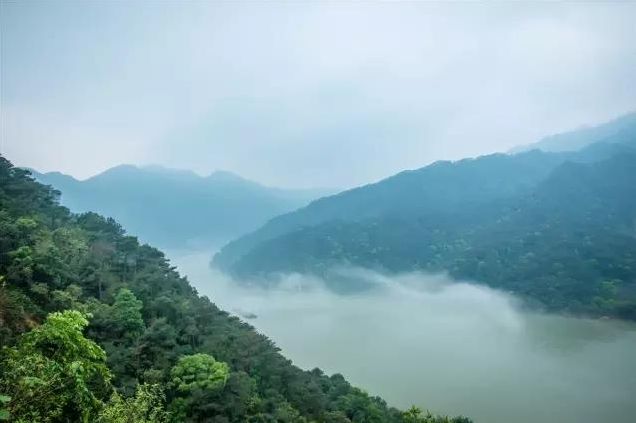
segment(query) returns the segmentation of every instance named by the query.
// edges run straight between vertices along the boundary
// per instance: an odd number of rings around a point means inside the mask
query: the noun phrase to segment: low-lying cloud
[[[328,373],[340,372],[353,383],[386,399],[392,406],[405,407],[415,404],[441,413],[469,415],[477,422],[501,423],[518,422],[629,422],[635,414],[636,367],[632,352],[636,350],[636,331],[633,325],[621,322],[582,319],[521,311],[514,297],[482,286],[452,280],[445,276],[414,273],[389,276],[362,269],[333,269],[340,277],[362,280],[372,287],[361,294],[337,294],[323,287],[329,284],[319,278],[296,274],[286,276],[276,289],[266,290],[242,286],[208,267],[210,254],[172,255],[174,262],[200,292],[225,309],[252,319],[248,322],[272,339],[294,363],[305,369],[319,367]]]

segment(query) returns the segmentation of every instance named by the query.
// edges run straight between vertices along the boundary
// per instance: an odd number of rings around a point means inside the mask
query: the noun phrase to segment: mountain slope
[[[330,269],[343,265],[363,266],[391,272],[418,270],[434,272],[446,271],[456,278],[469,278],[501,289],[513,291],[530,301],[555,310],[636,318],[636,154],[622,154],[597,163],[563,163],[532,191],[507,199],[426,218],[394,215],[359,219],[355,221],[333,220],[293,230],[258,244],[234,263],[230,269],[240,279],[292,271],[323,274],[339,290],[347,290],[348,286],[338,286],[342,281],[331,278]]]
[[[574,151],[596,142],[619,143],[625,143],[636,147],[636,140],[634,136],[636,133],[636,111],[597,126],[587,127],[577,130],[553,135],[546,137],[535,143],[513,149],[512,152],[519,152],[537,149],[548,152]]]
[[[301,423],[305,422],[440,423],[449,421],[444,418],[420,416],[414,411],[401,412],[388,406],[384,401],[350,385],[341,375],[327,376],[318,369],[303,371],[282,356],[272,341],[243,322],[216,307],[208,298],[199,296],[184,277],[179,275],[160,251],[147,245],[140,245],[135,237],[127,236],[119,224],[94,213],[75,215],[57,204],[57,193],[31,179],[27,171],[14,167],[0,156],[0,382],[1,410],[5,418],[7,405],[12,421],[79,422],[78,409],[82,408],[81,421],[137,421],[138,410],[122,419],[97,419],[95,413],[103,410],[114,387],[128,402],[136,387],[150,386],[161,393],[144,399],[156,401],[173,415],[171,422],[215,422],[219,423],[272,422]],[[107,365],[112,378],[104,376],[98,384],[84,383],[91,373],[80,361],[64,362],[90,349],[87,360]],[[81,322],[73,326],[73,337],[69,337],[63,322],[73,316]],[[220,380],[209,381],[211,369],[220,373]],[[90,324],[83,335],[83,316],[90,317]],[[59,374],[62,362],[73,375]],[[55,411],[55,416],[38,414],[41,409]],[[469,423],[469,419],[458,418],[449,420],[455,423]],[[84,335],[100,346],[88,346]],[[50,334],[43,341],[33,342],[44,333]],[[143,421],[166,421],[154,419],[144,414]],[[55,312],[68,309],[78,310],[59,315]],[[26,357],[15,353],[25,349],[30,353]],[[77,387],[81,395],[68,395]],[[24,375],[24,368],[38,370]],[[53,317],[40,326],[47,314]],[[116,408],[125,406],[115,401]]]
[[[216,172],[206,177],[201,177],[190,171],[175,170],[154,166],[140,168],[129,165],[123,165],[108,170],[85,181],[79,181],[69,176],[54,172],[44,174],[33,172],[37,180],[62,191],[61,203],[76,212],[94,211],[115,218],[145,241],[170,248],[186,247],[190,244],[219,245],[237,236],[255,229],[274,216],[297,208],[322,195],[325,191],[315,190],[284,190],[265,187],[227,172]]]
[[[536,151],[511,157],[499,154],[455,162],[438,162],[421,169],[403,172],[374,184],[368,185],[314,201],[308,207],[274,218],[256,232],[247,235],[226,245],[215,258],[215,263],[228,270],[233,263],[259,243],[299,228],[333,220],[353,221],[384,216],[430,218],[448,213],[458,209],[470,208],[511,195],[529,188],[540,179],[546,176],[551,169],[564,159],[559,156],[554,156]]]
[[[512,155],[496,154],[452,162],[438,162],[420,169],[403,172],[379,182],[350,190],[314,201],[306,207],[272,219],[262,227],[227,244],[214,258],[214,263],[224,270],[231,271],[234,264],[258,244],[304,227],[337,220],[351,222],[372,218],[390,218],[428,220],[436,222],[454,219],[457,213],[462,214],[461,221],[478,218],[478,216],[464,212],[529,191],[559,165],[568,160],[580,162],[591,162],[604,159],[619,153],[633,151],[631,147],[621,144],[598,142],[577,152],[547,153],[536,150]]]
[[[636,115],[631,115],[581,135],[579,130],[570,134],[572,139],[596,141],[576,151],[544,152],[537,149],[512,155],[498,154],[452,162],[441,162],[413,171],[403,172],[385,180],[312,202],[309,206],[275,218],[259,229],[229,243],[214,258],[215,264],[244,283],[273,283],[277,273],[295,271],[323,274],[336,290],[346,291],[360,288],[327,273],[335,266],[346,265],[364,266],[390,272],[415,270],[446,271],[457,277],[471,279],[520,294],[529,302],[555,310],[636,318],[634,274],[636,267],[633,261],[636,211],[630,199],[635,197],[636,173],[631,167],[636,151]]]

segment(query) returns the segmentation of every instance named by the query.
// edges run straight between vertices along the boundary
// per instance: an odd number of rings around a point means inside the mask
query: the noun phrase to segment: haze
[[[529,143],[544,135],[612,118],[636,108],[636,28],[633,24],[635,2],[428,3],[147,2],[11,2],[1,2],[2,53],[2,153],[19,165],[64,172],[83,178],[120,163],[154,163],[206,172],[223,168],[266,184],[287,187],[347,187],[379,179],[406,168],[419,167],[438,159],[450,159],[509,149],[516,145]]]
[[[340,269],[347,277],[363,279],[377,287],[364,294],[340,296],[319,288],[315,277],[288,275],[278,290],[245,289],[208,267],[209,253],[173,252],[173,261],[202,295],[207,295],[224,309],[243,316],[258,315],[250,323],[271,338],[294,363],[306,369],[319,367],[327,373],[340,372],[350,381],[402,408],[416,404],[436,412],[469,415],[477,422],[502,423],[534,423],[538,421],[566,423],[631,422],[636,409],[633,398],[636,387],[636,364],[632,358],[636,346],[636,326],[627,322],[581,319],[522,311],[512,297],[492,289],[449,279],[441,275],[407,274],[388,276],[361,269]]]
[[[636,400],[636,1],[428,1],[0,0],[0,420],[114,421],[136,413],[154,421],[204,422],[291,421],[315,422],[634,423]]]

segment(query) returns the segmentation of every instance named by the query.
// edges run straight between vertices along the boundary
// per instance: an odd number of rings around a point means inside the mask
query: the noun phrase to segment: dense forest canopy
[[[379,182],[315,201],[305,208],[275,218],[258,230],[226,245],[214,258],[214,262],[239,280],[254,283],[275,283],[277,273],[293,272],[327,275],[334,266],[360,266],[390,273],[408,271],[447,272],[453,277],[474,280],[522,296],[527,303],[557,311],[636,319],[636,119],[631,115],[621,120],[570,135],[585,145],[581,150],[557,152],[530,151],[511,155],[497,154],[453,162],[439,162],[417,170],[404,172]],[[334,289],[344,291],[352,290],[346,283],[327,277]],[[590,144],[594,135],[601,138]]]
[[[403,412],[351,385],[340,375],[327,376],[321,370],[302,371],[281,355],[274,343],[245,323],[218,308],[207,298],[199,296],[184,277],[178,274],[161,251],[140,243],[116,222],[93,213],[73,214],[58,204],[59,192],[34,181],[28,171],[16,167],[0,156],[0,361],[0,419],[18,422],[205,422],[430,422],[470,422],[465,417],[449,418],[430,415],[416,408]]]

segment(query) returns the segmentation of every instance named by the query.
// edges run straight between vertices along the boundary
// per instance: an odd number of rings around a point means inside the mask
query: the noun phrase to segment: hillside
[[[335,266],[348,265],[368,267],[387,272],[420,270],[449,273],[455,277],[469,279],[519,294],[531,304],[559,311],[636,318],[636,242],[634,230],[636,186],[635,151],[626,143],[597,142],[577,152],[546,153],[537,150],[511,155],[498,154],[454,162],[440,162],[415,171],[404,172],[380,182],[319,200],[302,209],[273,219],[260,229],[228,244],[214,259],[214,263],[240,280],[252,283],[275,283],[274,274],[293,271],[324,274]],[[358,288],[332,277],[328,279],[335,290],[346,291]]]
[[[300,228],[337,220],[354,222],[370,218],[384,218],[389,217],[423,219],[442,221],[450,219],[453,214],[504,199],[508,199],[529,191],[559,165],[569,160],[584,163],[597,161],[619,154],[633,152],[636,148],[629,140],[636,139],[636,125],[631,137],[619,143],[607,142],[600,140],[577,151],[547,153],[537,149],[515,154],[496,154],[461,160],[456,162],[440,161],[419,169],[405,171],[378,182],[349,190],[311,202],[308,206],[274,218],[257,230],[229,242],[214,258],[214,263],[221,268],[231,272],[235,262],[260,243]],[[463,219],[475,219],[468,213]]]
[[[539,149],[543,151],[550,152],[575,151],[597,142],[618,143],[624,143],[632,146],[636,146],[636,142],[634,138],[636,131],[636,111],[599,125],[586,127],[573,131],[569,131],[548,136],[532,144],[518,147],[512,150],[513,153],[527,151],[534,149]]]
[[[318,369],[304,372],[282,356],[272,341],[245,323],[218,308],[207,298],[198,296],[187,280],[178,274],[161,252],[127,235],[119,224],[94,213],[72,214],[57,203],[58,192],[33,181],[28,172],[14,167],[0,156],[0,348],[0,419],[27,422],[150,422],[404,422],[417,423],[470,422],[464,418],[449,419],[427,415],[414,408],[404,413],[352,386],[340,375],[327,376]]]
[[[143,240],[167,248],[180,248],[190,246],[218,246],[234,238],[257,228],[274,216],[296,209],[325,194],[325,190],[287,190],[265,187],[228,172],[215,172],[206,177],[201,177],[192,172],[152,166],[142,168],[130,165],[122,165],[108,170],[84,181],[79,181],[70,176],[55,172],[44,174],[32,171],[34,176],[39,182],[52,186],[62,192],[61,203],[75,213],[92,211],[115,219]]]
[[[227,244],[215,258],[215,263],[228,270],[235,261],[259,243],[300,228],[334,220],[355,221],[386,216],[430,218],[510,196],[531,186],[547,175],[550,170],[564,159],[559,156],[548,155],[537,151],[511,157],[499,154],[455,162],[438,162],[421,169],[403,172],[374,184],[367,185],[314,201],[307,207],[275,218],[258,230]]]

